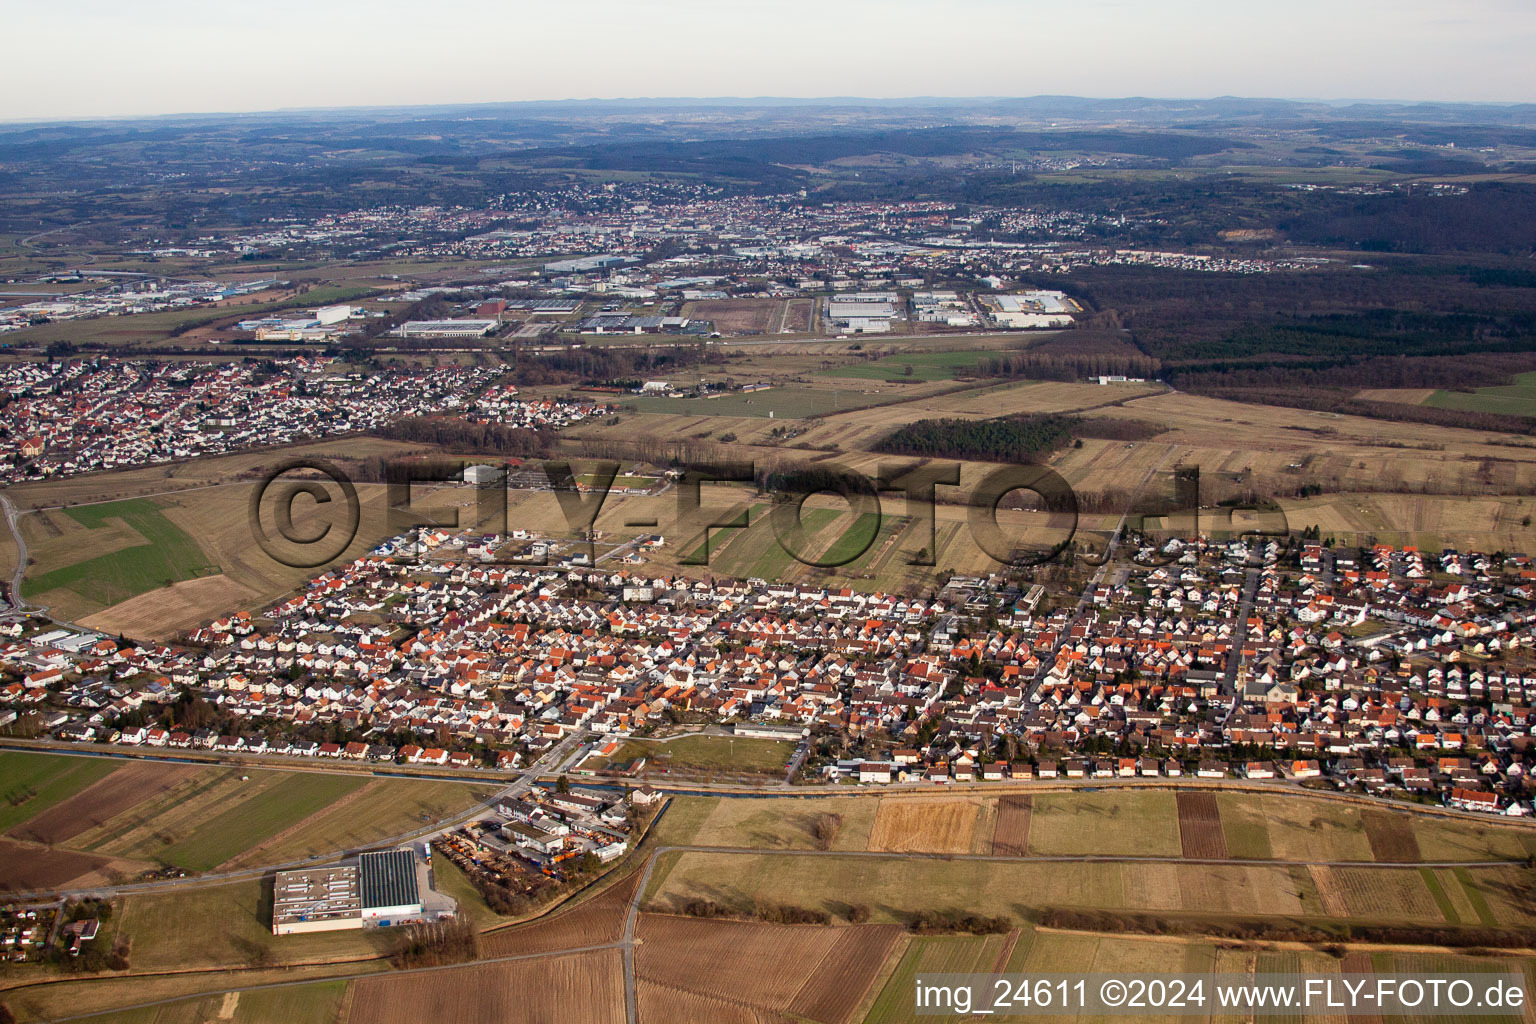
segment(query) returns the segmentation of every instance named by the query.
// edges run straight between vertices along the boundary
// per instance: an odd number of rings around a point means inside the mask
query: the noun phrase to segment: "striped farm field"
[[[561,1021],[565,1024],[621,1024],[625,1019],[623,974],[618,950],[603,950],[527,960],[465,966],[419,974],[369,977],[354,981],[349,1024],[475,1024],[495,1020]]]
[[[1184,856],[1194,858],[1210,858],[1225,859],[1229,855],[1222,825],[1218,801],[1215,793],[1178,793],[1177,798],[1180,841]]]
[[[468,809],[493,791],[493,786],[437,780],[371,777],[367,774],[179,764],[146,760],[128,764],[116,759],[28,753],[0,753],[4,784],[9,787],[10,836],[43,849],[93,855],[97,864],[121,864],[134,871],[161,863],[196,871],[276,863],[379,843]]]
[[[993,854],[1005,856],[1023,856],[1027,853],[1032,806],[1032,798],[1027,795],[1012,795],[999,798],[991,848]]]
[[[129,765],[110,772],[82,790],[13,829],[12,835],[46,844],[61,844],[166,791],[200,770],[194,766]]]
[[[947,798],[926,799],[918,798],[888,798],[880,801],[869,841],[869,850],[940,853],[970,853],[982,802]]]
[[[1405,814],[1368,810],[1363,813],[1363,822],[1366,834],[1374,859],[1380,862],[1416,863],[1423,859],[1420,850],[1412,819]]]
[[[62,755],[0,752],[0,796],[5,800],[0,805],[0,831],[11,830],[74,796],[118,769],[121,764],[111,761]]]

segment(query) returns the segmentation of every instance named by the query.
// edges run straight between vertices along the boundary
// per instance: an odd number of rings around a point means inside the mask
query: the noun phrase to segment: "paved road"
[[[1241,652],[1247,637],[1247,622],[1252,613],[1261,576],[1260,569],[1249,567],[1246,572],[1245,583],[1233,633],[1233,640],[1222,679],[1222,691],[1224,696],[1233,699],[1226,716],[1229,721],[1237,706],[1236,695],[1236,682],[1241,662]]]
[[[21,588],[28,562],[28,551],[26,543],[19,526],[17,509],[7,495],[0,494],[0,506],[3,510],[7,526],[14,538],[17,550],[17,560],[16,567],[8,587],[9,606],[5,610],[26,611],[28,606],[21,596]]]

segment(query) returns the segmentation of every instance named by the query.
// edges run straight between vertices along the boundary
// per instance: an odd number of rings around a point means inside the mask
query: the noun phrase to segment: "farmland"
[[[1205,793],[1179,793],[1177,797],[1177,804],[1181,849],[1185,857],[1226,859],[1229,855],[1220,817],[1219,806],[1215,794]]]
[[[1422,404],[1440,408],[1479,412],[1489,412],[1519,416],[1536,416],[1536,372],[1516,374],[1514,384],[1481,388],[1470,391],[1439,390],[1430,395]]]
[[[362,438],[348,443],[331,442],[45,482],[10,488],[7,494],[24,514],[18,519],[32,559],[23,592],[58,615],[109,633],[160,639],[239,608],[256,608],[294,589],[312,572],[284,565],[254,546],[249,518],[250,477],[281,459],[301,454],[340,461],[421,450],[418,446]],[[360,530],[345,555],[358,556],[388,533],[383,485],[359,484]],[[320,521],[316,504],[296,505],[294,523],[302,531]],[[14,559],[14,545],[4,550]]]
[[[733,907],[751,906],[755,900],[779,900],[836,913],[854,891],[874,910],[874,920],[903,923],[920,910],[939,910],[1027,919],[1032,908],[1057,907],[1118,911],[1132,907],[1231,917],[1290,917],[1328,913],[1305,867],[1280,865],[1135,863],[945,860],[909,860],[884,871],[867,858],[830,855],[811,858],[759,853],[733,854],[690,852],[678,855],[648,904],[656,909],[675,908],[688,899],[704,898]],[[1410,869],[1360,868],[1370,883],[1393,895],[1391,905],[1434,907],[1418,873]],[[1381,922],[1392,920],[1364,903],[1345,906],[1348,918]],[[1523,912],[1512,903],[1500,919],[1511,922]],[[1472,878],[1480,879],[1491,869],[1466,869]]]
[[[202,887],[185,887],[152,894],[126,896],[118,915],[118,930],[132,941],[134,970],[149,971],[194,967],[201,969],[272,965],[316,961],[338,961],[378,955],[388,948],[390,937],[386,931],[326,933],[277,937],[272,935],[270,883],[259,878]]]
[[[751,1008],[784,1013],[837,1024],[847,1020],[877,976],[900,931],[891,927],[823,928],[726,921],[705,921],[647,914],[640,919],[636,968],[638,979],[656,987],[653,997],[660,1001],[673,991],[707,999],[748,1004]]]
[[[1025,794],[999,797],[995,825],[991,843],[991,853],[1001,856],[1023,856],[1027,853],[1032,810],[1032,797]]]
[[[571,907],[556,910],[531,922],[488,930],[481,937],[481,954],[490,957],[527,955],[619,941],[625,917],[641,877],[641,871],[631,871],[606,886],[597,895],[585,897]]]
[[[814,387],[787,385],[749,393],[731,393],[712,398],[637,397],[626,402],[644,413],[791,419],[828,415],[840,411],[900,402],[906,397],[903,393],[887,388],[870,387],[854,388]]]
[[[66,515],[85,530],[87,535],[61,532],[60,536],[74,551],[97,551],[89,532],[108,527],[122,544],[115,549],[29,578],[24,593],[47,601],[57,590],[68,590],[79,599],[110,605],[153,589],[217,571],[191,537],[166,517],[156,503],[147,499],[132,499],[67,509]],[[42,522],[56,528],[56,522],[44,513]],[[137,540],[122,540],[124,530]]]
[[[1193,971],[1265,969],[1270,952],[1200,937],[1203,924],[1286,922],[1526,927],[1536,920],[1527,867],[1421,868],[1392,866],[1412,851],[1452,849],[1468,860],[1504,852],[1516,859],[1530,830],[1479,824],[1470,832],[1461,820],[1381,810],[1299,795],[1132,790],[988,795],[984,790],[926,795],[867,794],[774,800],[676,796],[656,828],[654,842],[752,848],[739,853],[677,851],[658,862],[639,919],[635,949],[639,1019],[767,1022],[784,1016],[827,1024],[908,1020],[912,977],[938,971],[1163,971],[1171,961]],[[475,913],[477,902],[468,888],[448,883],[481,927],[480,957],[529,957],[398,976],[372,975],[317,985],[187,998],[174,1007],[251,1014],[291,1003],[297,1020],[346,1008],[349,1020],[474,1019],[511,988],[539,984],[540,993],[519,997],[535,1016],[559,993],[599,1020],[623,1019],[618,950],[567,951],[621,941],[623,920],[642,873],[622,870],[574,903],[515,926]],[[206,972],[307,963],[295,970],[372,971],[387,935],[367,932],[273,938],[266,927],[267,899],[260,882],[127,897],[120,905],[118,924],[133,945],[136,972],[184,964]],[[867,925],[825,927],[675,916],[688,899],[705,899],[739,910],[780,903],[826,911],[839,921],[859,903],[871,917]],[[1048,909],[1115,915],[1131,909],[1183,919],[1194,934],[1155,937],[1038,926],[1034,919]],[[1352,821],[1371,866],[1177,862],[1178,854],[1216,858],[1228,840],[1252,857],[1261,841],[1274,856],[1317,860],[1303,839],[1320,835],[1323,849],[1346,854]],[[923,910],[1003,916],[1015,930],[994,936],[911,935],[902,927]],[[1120,862],[987,861],[964,854],[1039,855],[1070,848],[1131,858]],[[813,824],[827,813],[842,819],[830,853],[814,856]],[[182,1020],[168,1007],[132,1020]],[[1329,971],[1325,953],[1292,954]],[[176,790],[174,785],[139,803],[140,813]],[[377,799],[374,781],[353,794],[356,801]],[[1167,846],[1167,863],[1134,859]],[[838,855],[865,849],[891,859]],[[938,857],[903,858],[903,850],[938,853]]]
[[[1383,863],[1520,861],[1536,851],[1536,829],[1371,807],[1297,793],[1170,792],[1163,789],[1054,790],[1041,787],[1035,793],[994,795],[981,790],[925,795],[889,793],[773,800],[675,796],[657,828],[667,844],[791,850],[811,848],[809,827],[821,814],[838,813],[844,824],[834,849],[897,852],[995,853],[1014,856],[1192,857],[1304,861],[1333,860]]]
[[[670,844],[741,846],[766,849],[810,849],[816,846],[812,830],[822,815],[835,814],[842,822],[831,848],[857,851],[868,848],[879,802],[871,798],[850,796],[802,800],[747,800],[712,797],[675,797],[657,827],[658,837]]]
[[[57,755],[0,752],[0,787],[6,803],[0,809],[0,829],[10,830],[72,797],[107,776],[119,766],[111,762]]]
[[[881,800],[870,836],[868,849],[898,852],[971,853],[978,830],[986,835],[990,847],[990,829],[978,829],[978,817],[985,813],[982,801],[951,798],[888,798]]]
[[[1162,793],[1137,794],[1132,797],[1111,793],[1044,794],[1034,797],[1030,828],[1030,850],[1036,854],[1078,854],[1114,852],[1132,852],[1147,856],[1175,856],[1181,853],[1178,831],[1178,818],[1172,794]]]
[[[938,381],[975,376],[980,359],[996,354],[992,351],[975,349],[931,352],[921,351],[905,352],[843,366],[833,367],[817,371],[818,376],[850,379]]]
[[[587,764],[595,768],[607,764],[620,765],[638,758],[646,758],[648,772],[670,771],[714,773],[783,773],[795,744],[778,740],[708,735],[685,735],[665,740],[630,739],[606,759],[595,758]]]
[[[372,779],[361,773],[326,773],[153,763],[127,764],[117,760],[30,753],[3,753],[0,765],[20,802],[4,806],[18,851],[36,850],[36,855],[6,862],[9,868],[45,861],[51,856],[82,873],[108,869],[130,873],[159,863],[195,871],[275,862],[374,843],[462,810],[491,791],[492,787],[430,780]],[[14,888],[29,887],[6,871],[0,881]],[[45,887],[68,881],[50,870]]]
[[[360,1024],[413,1024],[430,1020],[442,1024],[471,1024],[503,1017],[511,1006],[525,1020],[558,1020],[581,1024],[615,1024],[625,1019],[622,977],[616,949],[518,961],[466,966],[443,971],[408,976],[364,978],[355,982],[349,1021]]]

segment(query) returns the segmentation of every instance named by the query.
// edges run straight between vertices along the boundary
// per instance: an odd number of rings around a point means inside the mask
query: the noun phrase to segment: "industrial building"
[[[359,858],[359,884],[363,922],[385,926],[419,918],[424,911],[417,877],[416,858],[410,849],[396,849],[361,854]]]
[[[505,474],[504,468],[485,464],[476,464],[465,467],[463,474],[463,481],[468,484],[481,487],[497,485],[503,481]]]
[[[897,307],[898,297],[895,293],[868,292],[835,295],[829,298],[826,307],[826,316],[834,327],[852,333],[886,333],[889,329],[891,321],[899,316]]]
[[[1072,322],[1070,301],[1063,292],[1039,290],[1015,294],[999,295],[988,300],[993,307],[991,312],[994,319],[1000,326],[1020,328],[1043,328],[1068,326]]]
[[[409,848],[360,854],[356,860],[330,866],[277,872],[274,881],[272,934],[281,935],[387,926],[421,919],[424,909],[418,878],[417,858]]]
[[[498,324],[497,319],[454,319],[431,321],[409,321],[403,324],[394,331],[397,336],[405,338],[417,337],[426,338],[466,338],[481,337],[491,332]]]
[[[280,935],[359,928],[363,927],[358,882],[358,869],[354,864],[320,868],[278,872],[274,881],[273,934]]]

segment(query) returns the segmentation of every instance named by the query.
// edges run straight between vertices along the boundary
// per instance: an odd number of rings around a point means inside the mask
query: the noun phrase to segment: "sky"
[[[3,22],[10,45],[0,67],[0,121],[295,108],[601,98],[764,96],[1025,96],[1048,94],[1201,98],[1223,95],[1284,98],[1536,102],[1536,3],[1531,0],[1220,0],[780,0],[770,3],[735,0],[439,0],[350,0],[136,0],[80,0],[48,4],[6,0]]]

